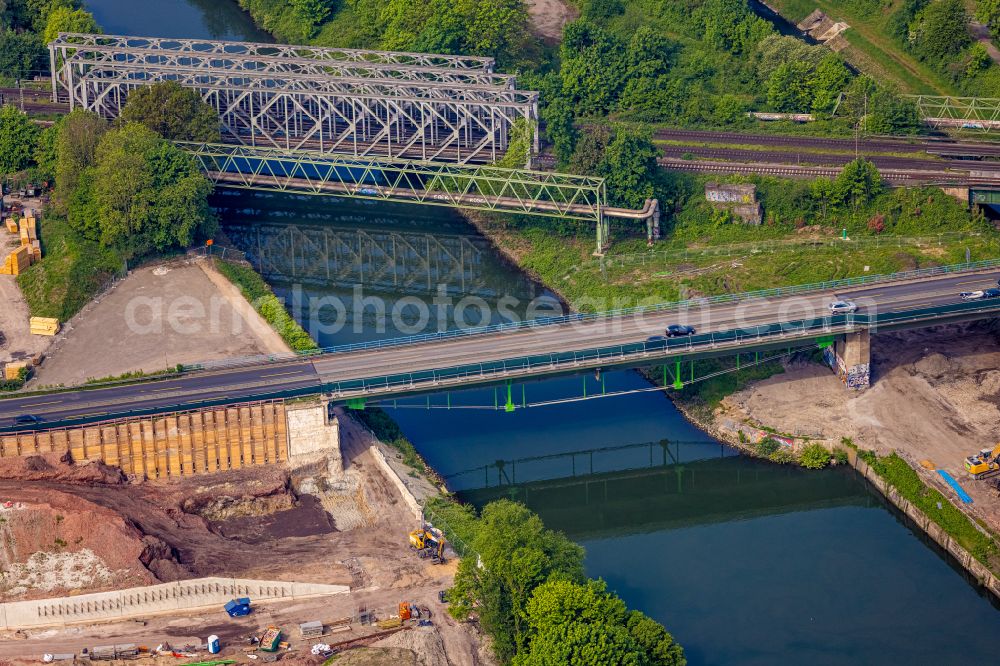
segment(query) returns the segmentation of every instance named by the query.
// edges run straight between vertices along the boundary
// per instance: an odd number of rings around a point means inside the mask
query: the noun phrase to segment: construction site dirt
[[[431,609],[433,625],[406,630],[433,634],[444,650],[426,656],[415,642],[411,650],[397,638],[387,645],[414,653],[415,664],[483,664],[475,630],[450,620],[437,594],[452,584],[456,560],[438,566],[410,551],[407,535],[416,522],[395,486],[375,460],[370,446],[379,444],[368,431],[349,418],[343,421],[342,448],[345,471],[330,472],[322,455],[280,466],[266,466],[158,482],[129,482],[118,470],[94,462],[81,465],[55,455],[0,460],[0,537],[4,577],[0,579],[0,602],[124,588],[208,576],[350,585],[350,594],[261,605],[250,616],[229,618],[221,607],[206,614],[157,615],[133,621],[0,633],[0,663],[15,656],[34,664],[43,653],[78,652],[85,647],[124,642],[150,646],[166,641],[172,645],[201,644],[213,633],[244,663],[247,657],[241,650],[250,635],[269,625],[284,626],[295,657],[284,655],[288,663],[318,663],[309,652],[315,641],[299,637],[296,623],[357,616],[359,607],[369,609],[380,619],[391,616],[403,600]],[[331,643],[372,633],[376,628],[352,623],[350,632],[318,642]]]
[[[754,384],[725,399],[715,415],[715,422],[742,422],[772,428],[780,433],[828,442],[830,446],[840,445],[841,437],[849,437],[859,447],[885,455],[896,450],[929,484],[955,500],[956,505],[996,530],[1000,530],[1000,495],[992,479],[974,481],[964,470],[964,458],[1000,442],[1000,353],[996,352],[999,335],[994,321],[983,322],[877,335],[872,337],[872,387],[861,393],[848,391],[830,369],[815,363],[792,362],[783,373]],[[949,472],[974,500],[971,504],[962,504],[934,470]]]

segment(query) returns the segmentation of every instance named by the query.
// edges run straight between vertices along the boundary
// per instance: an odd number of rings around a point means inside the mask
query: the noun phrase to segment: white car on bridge
[[[985,297],[985,292],[982,290],[971,291],[962,292],[958,295],[964,300],[977,300],[981,299]]]
[[[854,302],[845,300],[836,300],[828,304],[829,311],[833,314],[841,314],[852,313],[857,310],[857,306]]]

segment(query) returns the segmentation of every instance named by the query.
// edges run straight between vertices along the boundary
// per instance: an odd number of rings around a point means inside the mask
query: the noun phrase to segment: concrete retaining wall
[[[340,451],[340,431],[338,417],[330,415],[327,404],[319,402],[286,405],[286,414],[288,429],[288,451],[290,457],[315,453],[323,453],[329,458],[332,473],[343,471],[343,463]]]
[[[404,502],[414,515],[416,519],[420,519],[422,515],[422,509],[420,504],[389,464],[381,451],[376,444],[370,447],[373,456],[382,471],[386,476],[397,488]]]
[[[286,461],[289,453],[285,407],[280,401],[237,405],[229,407],[120,420],[81,427],[0,436],[0,457],[23,456],[52,452],[62,453],[68,450],[76,462],[93,460],[120,467],[128,474],[152,479],[181,476]]]
[[[1000,580],[992,572],[927,516],[921,510],[906,499],[852,450],[848,450],[849,462],[895,506],[902,511],[937,544],[946,551],[996,597],[1000,599]]]
[[[157,614],[167,614],[201,610],[223,611],[223,605],[232,598],[248,596],[253,604],[349,593],[349,586],[276,581],[222,578],[213,577],[107,592],[0,604],[0,628],[9,630],[80,623],[93,623],[114,621]]]

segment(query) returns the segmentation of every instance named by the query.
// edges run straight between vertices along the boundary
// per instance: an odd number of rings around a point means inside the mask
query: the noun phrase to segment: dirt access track
[[[962,507],[984,520],[995,530],[1000,532],[1000,496],[991,480],[974,481],[964,471],[964,458],[983,448],[992,448],[1000,439],[1000,330],[995,322],[979,322],[872,336],[872,387],[860,393],[849,392],[828,368],[814,363],[792,363],[786,372],[757,383],[727,398],[715,415],[717,423],[725,419],[767,426],[786,434],[822,439],[835,446],[842,437],[851,437],[858,446],[886,454],[894,450],[908,460],[926,481],[954,499],[954,491],[926,466],[948,471],[974,499],[974,504]]]
[[[435,566],[410,551],[407,534],[417,523],[396,487],[372,457],[373,435],[351,419],[343,419],[341,440],[345,471],[336,471],[322,454],[291,461],[288,466],[257,467],[162,482],[129,483],[119,470],[94,463],[75,465],[54,455],[0,460],[0,502],[5,520],[0,525],[1,602],[111,589],[204,576],[223,576],[350,585],[352,593],[319,600],[266,605],[245,619],[231,620],[221,610],[201,616],[150,616],[144,623],[128,622],[0,634],[0,658],[28,658],[34,664],[43,652],[77,652],[84,647],[121,642],[153,646],[165,640],[176,646],[201,642],[214,632],[246,663],[240,649],[249,634],[278,622],[290,636],[294,653],[281,660],[290,663],[317,663],[308,652],[313,642],[300,639],[295,623],[353,616],[362,605],[387,618],[404,599],[435,610],[433,628],[414,628],[386,644],[411,656],[401,662],[438,666],[483,663],[477,638],[469,627],[449,620],[436,594],[451,585],[457,561]]]

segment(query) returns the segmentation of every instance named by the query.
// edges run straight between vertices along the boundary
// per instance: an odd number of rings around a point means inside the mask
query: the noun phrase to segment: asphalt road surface
[[[997,286],[1000,269],[985,272],[954,274],[907,282],[890,282],[854,290],[818,292],[775,299],[760,299],[728,304],[693,306],[687,309],[551,325],[528,329],[324,355],[319,357],[222,370],[194,372],[175,378],[93,389],[10,397],[0,401],[0,428],[12,430],[15,416],[28,413],[39,417],[43,423],[73,419],[97,420],[137,410],[173,411],[211,400],[234,402],[263,398],[275,392],[297,389],[318,393],[324,383],[451,367],[471,363],[497,361],[530,355],[583,350],[642,341],[652,335],[662,335],[666,326],[677,323],[694,326],[699,334],[825,316],[830,301],[842,297],[856,302],[860,313],[887,313],[961,302],[958,293]]]

